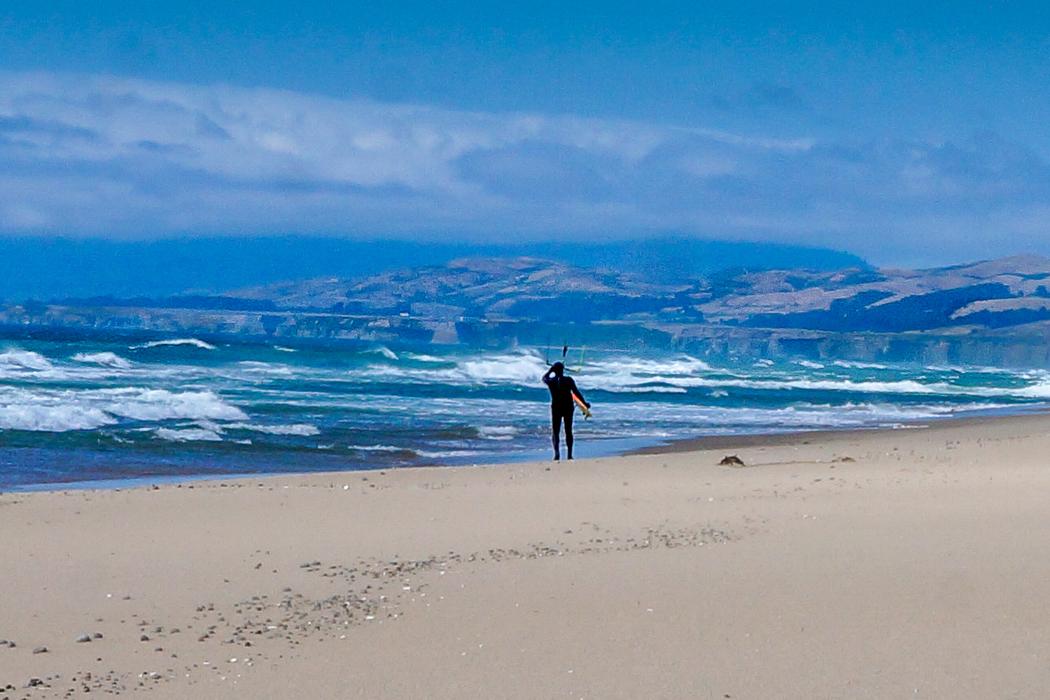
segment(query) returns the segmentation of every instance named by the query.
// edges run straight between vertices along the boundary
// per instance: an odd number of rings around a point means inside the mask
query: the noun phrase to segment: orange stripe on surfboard
[[[586,418],[591,418],[591,411],[580,397],[575,392],[571,392],[574,401]]]

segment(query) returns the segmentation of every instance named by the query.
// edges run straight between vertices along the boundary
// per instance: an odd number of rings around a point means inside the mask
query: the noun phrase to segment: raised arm
[[[543,376],[542,380],[544,384],[549,385],[551,380],[551,376],[553,373],[553,364]]]

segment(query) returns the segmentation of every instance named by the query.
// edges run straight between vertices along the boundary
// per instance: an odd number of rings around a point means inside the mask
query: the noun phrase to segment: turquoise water
[[[548,456],[547,393],[539,379],[546,367],[543,347],[488,350],[427,346],[294,347],[266,344],[225,344],[188,338],[160,340],[64,336],[40,339],[0,338],[0,489],[56,484],[354,469],[379,469],[426,464],[471,464]],[[607,454],[679,438],[792,430],[888,426],[976,412],[1021,410],[1042,405],[1050,396],[1050,373],[983,368],[892,366],[871,363],[716,360],[671,353],[588,348],[583,359],[571,351],[568,364],[594,407],[594,420],[577,419],[578,455]]]

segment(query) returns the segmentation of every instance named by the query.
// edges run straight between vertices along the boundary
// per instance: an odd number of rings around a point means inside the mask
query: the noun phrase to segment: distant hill
[[[404,269],[353,279],[329,278],[279,284],[231,292],[226,296],[254,302],[271,302],[279,308],[367,315],[407,315],[452,320],[464,318],[551,320],[583,322],[624,318],[638,313],[647,314],[659,313],[663,307],[675,305],[679,294],[692,289],[689,284],[655,284],[638,274],[605,269],[584,268],[536,258],[467,258],[446,264]]]
[[[829,271],[807,269],[725,270],[670,282],[653,281],[650,277],[609,267],[587,268],[539,258],[473,258],[349,279],[329,278],[279,284],[230,292],[227,297],[254,303],[272,303],[275,308],[373,315],[408,315],[443,319],[480,318],[584,323],[602,320],[659,320],[767,328],[887,332],[920,331],[957,326],[1001,327],[1050,318],[1050,259],[1025,256],[926,270],[875,270],[865,266]]]
[[[0,299],[12,301],[110,296],[155,298],[177,294],[205,296],[233,288],[320,277],[358,277],[396,269],[442,264],[463,257],[535,257],[560,260],[582,267],[607,267],[646,274],[652,281],[692,277],[731,267],[754,269],[800,268],[828,270],[867,264],[852,254],[827,249],[762,243],[706,241],[669,237],[640,241],[518,243],[497,233],[493,237],[499,244],[385,241],[358,241],[330,238],[302,237],[170,239],[151,241],[114,241],[91,239],[0,238]]]
[[[932,269],[874,269],[862,262],[837,269],[735,267],[691,274],[650,275],[612,265],[587,266],[538,257],[472,257],[347,277],[331,276],[237,288],[213,294],[121,298],[112,296],[0,305],[0,324],[24,334],[37,329],[194,335],[198,337],[314,342],[459,343],[494,345],[541,343],[553,335],[606,344],[655,345],[704,354],[752,357],[787,355],[818,358],[966,363],[1050,367],[1050,258],[1020,256]]]

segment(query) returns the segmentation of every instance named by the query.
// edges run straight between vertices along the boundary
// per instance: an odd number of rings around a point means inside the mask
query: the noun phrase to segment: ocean
[[[547,392],[540,380],[551,352],[544,348],[471,349],[462,347],[373,345],[317,347],[207,342],[193,338],[137,339],[68,335],[0,339],[0,490],[122,484],[190,478],[320,471],[382,469],[428,464],[462,465],[544,458],[550,455]],[[567,365],[594,408],[593,420],[576,419],[577,456],[607,455],[673,440],[706,436],[825,429],[886,427],[980,413],[1022,411],[1042,407],[1050,398],[1050,373],[979,367],[930,367],[835,361],[716,360],[672,353],[588,348],[570,350]]]

